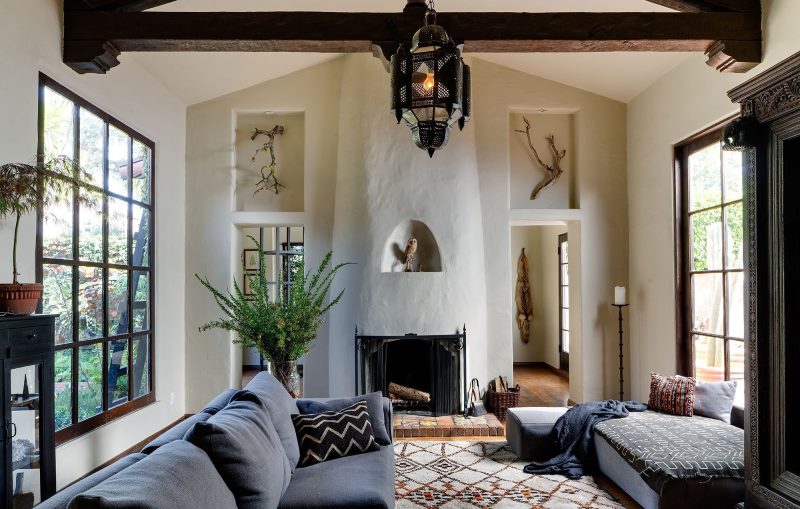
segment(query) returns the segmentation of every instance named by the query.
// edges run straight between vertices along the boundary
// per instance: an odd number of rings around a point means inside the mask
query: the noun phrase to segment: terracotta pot
[[[8,312],[19,315],[28,315],[35,312],[43,290],[43,284],[33,283],[35,284],[0,284],[0,312]]]

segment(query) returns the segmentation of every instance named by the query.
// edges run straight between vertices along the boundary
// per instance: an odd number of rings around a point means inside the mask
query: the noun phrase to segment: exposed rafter
[[[78,72],[103,73],[118,64],[119,52],[140,51],[260,51],[283,52],[370,52],[376,44],[386,53],[395,51],[402,37],[409,37],[420,27],[420,13],[250,12],[131,12],[116,10],[86,9],[87,2],[126,4],[123,9],[155,1],[66,0],[64,22],[64,61]],[[709,64],[720,70],[738,72],[751,68],[761,60],[761,21],[759,13],[737,12],[663,13],[535,13],[439,13],[439,22],[458,38],[468,52],[511,52],[686,51],[709,52]]]
[[[64,0],[64,10],[92,10],[115,11],[135,12],[153,8],[175,1],[176,0]]]
[[[649,2],[663,6],[677,11],[686,12],[748,12],[753,13],[761,11],[760,0],[648,0]]]

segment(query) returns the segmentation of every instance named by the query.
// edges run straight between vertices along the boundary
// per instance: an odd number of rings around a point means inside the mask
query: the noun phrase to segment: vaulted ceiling
[[[337,53],[191,52],[147,52],[123,53],[120,61],[134,60],[162,81],[169,90],[186,104],[201,102],[338,57]],[[469,55],[625,102],[630,100],[688,57],[689,52],[602,52],[488,53],[478,51]],[[737,3],[743,0],[508,0],[439,0],[435,6],[440,13],[475,12],[543,13],[554,12],[674,12],[670,7],[684,11],[717,10],[727,2]],[[177,0],[152,8],[158,12],[215,12],[223,9],[227,12],[315,11],[322,12],[371,12],[398,13],[406,3],[401,0],[232,0]],[[164,2],[157,0],[92,0],[98,2],[127,4],[135,9],[148,8]]]

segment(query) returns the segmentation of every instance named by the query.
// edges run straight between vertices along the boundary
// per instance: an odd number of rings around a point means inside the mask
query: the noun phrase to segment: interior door
[[[569,259],[569,252],[568,235],[566,233],[559,235],[558,239],[559,279],[559,349],[560,369],[568,372],[569,368],[570,334],[569,325],[569,273],[568,269]]]

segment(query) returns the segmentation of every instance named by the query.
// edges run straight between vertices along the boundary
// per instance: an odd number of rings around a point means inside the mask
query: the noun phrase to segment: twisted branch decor
[[[267,139],[261,147],[257,149],[250,162],[254,164],[259,153],[264,152],[269,154],[270,160],[269,164],[262,166],[260,170],[261,178],[256,184],[256,188],[254,195],[261,191],[268,190],[278,195],[281,188],[285,188],[285,186],[279,182],[276,175],[277,163],[274,148],[274,144],[276,136],[284,134],[284,126],[280,125],[276,125],[270,130],[263,130],[256,127],[251,134],[250,139],[254,141],[260,136],[266,136]]]
[[[566,154],[566,148],[559,151],[555,145],[554,135],[550,135],[545,138],[548,142],[552,156],[553,164],[549,166],[543,162],[533,144],[531,138],[531,122],[524,116],[525,130],[514,130],[517,132],[525,134],[530,149],[536,161],[545,173],[545,177],[536,186],[531,193],[530,200],[536,200],[542,191],[556,183],[564,172],[560,167],[560,163]]]

